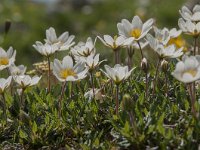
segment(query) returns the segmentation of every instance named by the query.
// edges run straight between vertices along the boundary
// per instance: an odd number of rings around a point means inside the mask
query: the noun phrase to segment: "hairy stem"
[[[131,48],[127,48],[128,56],[128,67],[130,71],[132,67],[132,56],[133,58],[132,49]]]
[[[148,72],[145,72],[145,76],[146,84],[146,99],[148,99]]]
[[[115,64],[119,64],[119,49],[115,49],[114,51],[115,59]]]
[[[119,85],[116,85],[116,110],[115,108],[116,112],[116,115],[118,115],[119,110],[118,112],[119,106]]]
[[[95,90],[94,83],[93,72],[92,71],[90,72],[91,82],[93,94],[93,99],[95,99]]]
[[[141,61],[144,57],[143,53],[140,42],[138,41],[137,41],[140,51],[142,59],[141,57]]]
[[[168,83],[167,72],[165,72],[165,94],[167,98],[168,96]]]
[[[49,94],[51,89],[50,76],[51,72],[50,67],[50,57],[49,56],[47,57],[48,61],[48,92]]]
[[[24,104],[25,106],[24,97],[24,93],[25,89],[23,87],[22,90],[20,98],[21,102],[20,101],[20,106],[21,110],[24,110],[24,106],[25,108]]]
[[[195,100],[196,102],[195,97],[195,93],[193,93],[193,83],[190,83],[188,86],[189,93],[191,102],[191,111],[195,118],[196,116],[197,118],[197,113],[195,107]]]
[[[153,92],[153,96],[154,96],[157,84],[158,72],[161,60],[160,57],[157,63],[156,69],[156,73],[154,79]]]
[[[62,107],[62,100],[64,95],[65,87],[67,82],[65,81],[62,86],[61,93],[61,95],[59,99],[58,113],[58,117],[61,118],[61,117],[62,109],[61,111]]]
[[[196,50],[198,37],[195,37],[194,40],[194,52],[193,53],[195,57],[196,54]],[[198,49],[198,48],[197,47],[197,49]]]
[[[6,110],[7,112],[7,107],[6,103],[5,94],[4,93],[0,94],[2,95],[3,105],[3,112],[6,123],[7,125],[7,115]]]

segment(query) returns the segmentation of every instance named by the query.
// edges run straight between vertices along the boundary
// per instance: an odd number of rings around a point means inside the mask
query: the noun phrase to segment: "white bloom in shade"
[[[140,43],[141,49],[143,49],[150,43],[146,40],[141,40]],[[140,49],[140,48],[137,42],[132,42],[129,46],[133,47],[135,49]]]
[[[176,49],[176,46],[174,44],[166,46],[159,43],[160,42],[151,35],[149,34],[148,33],[147,38],[149,42],[150,47],[158,54],[160,58],[177,58],[183,55],[183,47],[182,47],[178,49]]]
[[[123,36],[114,36],[114,38],[113,38],[109,35],[105,35],[104,35],[102,40],[102,38],[98,36],[98,37],[102,42],[105,46],[109,47],[114,50],[116,50],[122,47],[124,47],[124,45],[128,45],[133,42],[133,38],[129,38],[127,39]]]
[[[85,61],[86,66],[88,69],[88,70],[92,71],[93,70],[97,67],[104,61],[107,61],[105,60],[99,61],[99,55],[101,54],[97,54],[95,55],[91,54],[91,55],[86,58],[85,57],[84,63]]]
[[[59,44],[57,43],[56,43],[52,45],[46,43],[44,44],[38,41],[36,41],[36,42],[33,46],[40,54],[48,57],[56,52],[59,48]]]
[[[190,21],[191,20],[185,21],[181,18],[178,20],[178,24],[181,30],[187,34],[191,35],[195,37],[198,37],[200,33],[200,22],[197,23],[197,24]]]
[[[184,19],[188,21],[191,21],[196,22],[200,21],[200,5],[198,4],[194,6],[192,11],[191,11],[185,6],[184,5],[180,11],[179,9],[179,12],[183,18]]]
[[[81,57],[86,57],[92,54],[95,54],[95,49],[94,44],[91,37],[88,37],[86,43],[82,42],[80,42],[75,46],[71,49],[72,54],[76,57],[76,56]]]
[[[12,78],[10,75],[7,79],[1,78],[0,79],[0,94],[4,93],[5,89],[9,87],[11,83],[12,79]]]
[[[26,67],[23,65],[16,66],[15,64],[11,64],[11,66],[9,68],[10,73],[12,76],[19,75],[24,75],[26,71],[27,67]]]
[[[102,99],[103,101],[103,97],[106,96],[102,94],[101,89],[96,89],[95,87],[94,92],[95,94],[93,94],[93,89],[90,90],[84,94],[84,97],[88,99],[90,101],[93,99],[94,95],[95,95],[95,99],[98,100],[100,100],[100,102],[103,102]]]
[[[184,59],[183,60],[177,63],[175,69],[173,73],[172,71],[172,75],[178,80],[185,83],[190,83],[195,81],[199,79],[200,79],[200,66],[199,62],[200,62],[199,60],[200,56],[189,56],[191,57],[186,56],[182,58]]]
[[[163,44],[159,42],[159,40],[154,37],[150,34],[149,35],[148,33],[146,37],[148,41],[150,46],[153,50],[157,50],[159,46],[160,45],[161,45]]]
[[[168,44],[167,43],[170,39],[170,33],[168,29],[166,28],[162,29],[158,29],[158,28],[154,26],[155,38],[160,42],[158,43],[162,43],[164,45]]]
[[[169,34],[170,38],[176,38],[181,35],[182,31],[183,30],[178,30],[175,28],[171,28],[173,29],[169,30]]]
[[[2,70],[8,67],[15,62],[16,52],[16,50],[13,50],[12,46],[11,48],[10,46],[7,52],[2,48],[0,46],[0,70]]]
[[[62,61],[61,63],[58,59],[56,59],[54,60],[53,67],[53,73],[57,78],[58,80],[62,82],[69,81],[75,81],[80,80],[86,77],[86,73],[88,72],[88,69],[85,68],[85,64],[81,62],[77,63],[78,64],[73,65],[73,61],[71,57],[69,56],[65,56]]]
[[[41,78],[41,77],[36,76],[32,77],[31,77],[28,75],[20,75],[18,76],[14,76],[14,79],[16,83],[20,86],[20,88],[24,89],[30,86],[32,86],[38,84],[38,83]]]
[[[160,58],[177,58],[183,55],[183,47],[178,49],[176,49],[175,45],[170,45],[166,47],[162,45],[159,45],[158,49],[154,51],[159,55]]]
[[[57,36],[54,28],[52,27],[50,27],[50,28],[46,30],[46,37],[45,42],[51,45],[55,44],[56,42],[59,46],[59,51],[66,50],[67,50],[72,46],[76,43],[74,42],[73,41],[75,37],[74,35],[70,35],[69,37],[69,32],[66,32],[62,33],[58,38]]]
[[[127,79],[131,74],[132,72],[135,68],[134,68],[129,71],[128,70],[128,66],[121,66],[120,64],[116,64],[114,67],[114,68],[109,67],[111,66],[106,65],[104,66],[105,70],[105,73],[102,69],[101,71],[109,78],[112,79],[115,83],[116,84],[118,85],[119,84],[123,81]]]
[[[120,35],[124,36],[124,37],[128,38],[132,37],[133,39],[137,41],[141,39],[145,36],[146,36],[146,35],[152,27],[154,21],[152,20],[154,19],[151,19],[147,20],[143,25],[143,23],[139,17],[138,16],[134,16],[134,17],[131,23],[127,20],[126,19],[122,19],[121,23],[118,23],[117,26],[119,34]]]

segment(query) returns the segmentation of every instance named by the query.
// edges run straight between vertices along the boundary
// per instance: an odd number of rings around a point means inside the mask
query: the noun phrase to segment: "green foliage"
[[[143,149],[147,148],[172,149],[197,149],[200,139],[199,120],[193,117],[191,113],[189,100],[185,90],[185,85],[179,83],[169,76],[171,84],[169,88],[168,97],[164,95],[164,85],[161,84],[162,80],[162,75],[159,80],[159,87],[156,96],[150,95],[147,100],[144,92],[145,86],[141,79],[142,73],[137,69],[129,80],[120,85],[120,100],[121,104],[120,109],[119,116],[115,116],[114,105],[115,96],[113,96],[115,89],[112,84],[108,84],[104,91],[106,94],[102,102],[95,100],[90,101],[83,96],[83,91],[87,91],[88,85],[86,81],[74,83],[72,87],[74,89],[69,91],[70,83],[67,87],[62,102],[62,115],[60,119],[58,116],[58,101],[60,94],[60,85],[53,85],[51,93],[47,94],[46,89],[36,88],[27,90],[25,94],[25,106],[24,110],[20,110],[19,103],[20,97],[16,94],[12,98],[8,92],[6,98],[9,110],[7,113],[9,118],[7,124],[2,119],[0,122],[0,139],[1,147],[13,147],[22,146],[26,149],[54,149],[63,148],[86,149],[110,149],[118,147],[125,149]],[[124,107],[125,102],[123,101],[128,99],[128,107]],[[196,107],[199,108],[199,103],[196,103]],[[99,86],[97,81],[94,86]],[[3,116],[2,111],[0,111],[0,116]],[[127,96],[127,91],[130,91]]]

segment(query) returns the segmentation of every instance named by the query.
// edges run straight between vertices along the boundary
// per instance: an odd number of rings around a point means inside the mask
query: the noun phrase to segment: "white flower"
[[[150,46],[153,50],[157,50],[159,46],[160,45],[161,45],[163,44],[159,42],[159,40],[154,37],[150,34],[149,35],[148,33],[146,37],[148,41]]]
[[[124,47],[124,45],[128,45],[133,42],[133,39],[131,38],[126,39],[124,36],[116,36],[113,38],[109,35],[104,35],[102,40],[102,38],[98,36],[98,37],[102,42],[105,46],[109,47],[114,50],[116,50],[122,47]]]
[[[178,30],[175,28],[171,28],[173,29],[169,30],[169,34],[170,38],[176,38],[180,36],[182,32],[182,30]]]
[[[57,43],[51,45],[46,43],[44,44],[38,41],[36,41],[36,42],[33,46],[40,54],[48,57],[56,52],[59,48],[59,44]]]
[[[158,28],[154,26],[155,38],[160,42],[158,43],[162,43],[164,45],[168,44],[167,43],[170,39],[170,31],[166,28],[162,29],[158,29]]]
[[[191,22],[190,20],[184,21],[181,17],[178,21],[178,24],[181,30],[187,34],[191,35],[195,37],[198,37],[200,33],[200,22],[196,23],[198,24]]]
[[[75,46],[71,49],[72,54],[76,57],[76,56],[81,57],[86,57],[92,54],[95,54],[95,49],[94,44],[91,38],[92,37],[88,37],[86,43],[82,42],[80,42]]]
[[[26,67],[23,65],[16,66],[15,64],[11,64],[11,66],[9,68],[10,73],[12,76],[19,75],[24,75],[26,71],[27,67]]]
[[[126,19],[122,19],[121,23],[118,23],[117,26],[119,34],[120,35],[121,35],[127,38],[131,37],[135,40],[137,41],[143,38],[149,31],[152,27],[154,21],[152,20],[154,19],[151,19],[147,20],[143,25],[143,23],[139,17],[138,16],[134,16],[134,17],[131,23],[127,20]]]
[[[184,19],[188,21],[196,22],[200,21],[200,6],[199,4],[195,5],[192,11],[191,11],[185,6],[184,5],[180,11],[179,9],[179,12],[183,18]]]
[[[31,77],[28,75],[20,75],[18,76],[14,76],[14,79],[16,83],[20,86],[20,88],[24,89],[30,86],[32,86],[38,84],[38,83],[41,78],[41,77],[36,76],[32,77]]]
[[[161,59],[162,58],[177,58],[183,55],[183,47],[178,49],[177,51],[175,45],[170,45],[166,47],[162,45],[159,45],[158,49],[156,50],[155,50]]]
[[[59,50],[58,48],[59,51],[65,50],[69,50],[68,49],[76,43],[74,42],[73,41],[75,37],[74,35],[70,35],[69,37],[69,32],[66,32],[62,33],[58,38],[57,36],[54,28],[52,27],[51,27],[47,30],[46,31],[46,37],[45,41],[47,44],[54,45],[56,42],[59,46]]]
[[[54,60],[53,67],[53,73],[57,78],[58,80],[62,82],[69,81],[73,81],[80,80],[86,77],[86,74],[88,70],[84,68],[84,63],[81,62],[74,65],[73,66],[73,61],[71,57],[69,56],[65,56],[62,61],[63,62],[61,62],[57,59]]]
[[[90,90],[84,94],[85,99],[86,98],[89,99],[90,102],[93,98],[94,96],[95,95],[95,98],[96,100],[100,100],[101,103],[102,101],[104,96],[101,91],[101,89],[96,89],[95,87],[94,92],[95,93],[94,95],[93,93],[93,89]]]
[[[175,46],[176,45],[171,45],[165,46],[159,43],[160,42],[151,35],[149,34],[148,33],[147,38],[149,42],[150,47],[159,55],[159,57],[163,59],[164,58],[177,58],[181,56],[182,54],[183,56],[183,47],[182,47],[177,50]]]
[[[118,85],[119,84],[123,81],[127,79],[131,74],[132,72],[135,68],[134,68],[129,71],[128,70],[128,66],[124,66],[124,67],[119,64],[117,64],[113,67],[115,68],[111,68],[110,66],[106,65],[104,66],[105,70],[105,73],[102,69],[101,71],[109,78],[112,79],[115,83],[116,84]]]
[[[5,89],[6,89],[10,86],[12,79],[12,78],[10,75],[7,79],[1,78],[0,79],[0,94],[4,93]]]
[[[200,79],[200,67],[199,60],[200,56],[189,56],[191,57],[186,56],[184,58],[183,56],[183,61],[178,62],[176,65],[174,72],[172,72],[172,75],[178,80],[185,83],[190,83],[195,81],[199,79]]]
[[[13,50],[12,46],[11,48],[10,46],[7,52],[2,48],[0,46],[0,70],[2,70],[8,67],[15,62],[16,52],[16,50]]]
[[[85,58],[84,62],[85,62],[87,68],[91,71],[95,69],[97,67],[104,61],[107,61],[105,60],[99,61],[99,55],[101,54],[97,54],[95,55],[91,54],[91,55],[86,58]]]
[[[143,49],[150,43],[146,40],[141,40],[140,43],[141,49]],[[136,49],[140,49],[140,48],[137,42],[133,41],[135,42],[133,42],[128,46],[133,48]]]

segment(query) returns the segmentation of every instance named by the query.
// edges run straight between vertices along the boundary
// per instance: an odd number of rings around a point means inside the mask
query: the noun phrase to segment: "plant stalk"
[[[4,93],[0,94],[2,95],[3,103],[3,112],[6,123],[7,125],[7,115],[6,110],[7,112],[7,107],[6,103],[5,94]]]
[[[138,41],[137,41],[140,51],[142,59],[141,57],[141,61],[144,57],[143,53],[140,42]]]
[[[157,63],[156,69],[156,73],[154,79],[153,92],[153,96],[154,96],[157,84],[158,72],[161,60],[160,57]]]
[[[51,72],[50,67],[50,57],[49,56],[47,57],[48,61],[48,93],[50,93],[51,87],[50,76]]]
[[[93,94],[93,99],[95,99],[95,90],[94,83],[93,72],[92,71],[90,72],[91,82]]]
[[[61,111],[62,107],[62,101],[64,94],[64,92],[67,81],[65,81],[62,86],[61,93],[61,95],[59,99],[58,113],[58,117],[61,118],[61,117],[62,109]]]
[[[119,110],[119,85],[116,85],[116,110],[115,108],[116,112],[117,117],[119,113],[118,108]]]

